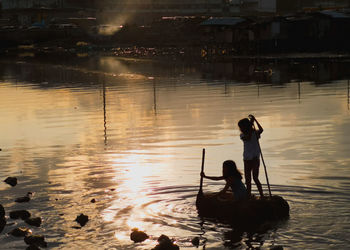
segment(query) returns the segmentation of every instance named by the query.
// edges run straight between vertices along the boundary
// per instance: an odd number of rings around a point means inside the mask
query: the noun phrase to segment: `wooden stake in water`
[[[203,147],[202,156],[202,160],[201,169],[201,173],[204,172],[204,164],[205,154],[205,150]],[[203,181],[203,176],[201,176],[200,180],[200,184],[199,193],[201,194],[203,193],[202,189]]]

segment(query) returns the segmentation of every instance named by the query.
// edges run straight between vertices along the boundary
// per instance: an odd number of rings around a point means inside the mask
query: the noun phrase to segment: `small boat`
[[[201,177],[199,191],[197,195],[196,204],[199,216],[209,218],[217,219],[234,224],[246,225],[249,226],[271,221],[276,221],[289,218],[289,203],[280,196],[275,195],[271,195],[270,187],[269,190],[270,196],[260,198],[253,196],[251,198],[239,201],[235,201],[232,193],[227,192],[226,194],[218,196],[217,193],[203,193],[202,187],[203,185],[203,177]],[[204,170],[204,165],[205,149],[203,149],[201,172]]]
[[[270,197],[259,198],[255,197],[241,201],[234,201],[232,192],[227,194],[218,196],[217,193],[207,193],[199,192],[197,196],[196,205],[198,213],[201,217],[213,218],[235,224],[257,224],[269,221],[283,220],[289,217],[289,206],[286,200],[285,200],[280,196],[275,195]]]

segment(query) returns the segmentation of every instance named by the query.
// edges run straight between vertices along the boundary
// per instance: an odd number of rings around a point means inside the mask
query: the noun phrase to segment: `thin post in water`
[[[201,169],[201,173],[205,172],[204,171],[204,167],[205,153],[205,148],[203,148],[202,153],[202,160]],[[200,184],[199,193],[203,193],[202,189],[203,181],[203,176],[201,176],[200,180]]]

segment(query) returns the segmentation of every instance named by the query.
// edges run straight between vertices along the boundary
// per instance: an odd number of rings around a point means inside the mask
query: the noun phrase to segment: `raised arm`
[[[260,124],[253,115],[249,115],[249,117],[252,123],[253,122],[255,121],[258,127],[258,131],[256,131],[260,134],[264,131],[261,125]]]
[[[220,180],[224,180],[225,178],[222,176],[215,177],[213,176],[206,176],[204,172],[202,172],[201,175],[202,177],[212,180],[216,181]]]
[[[259,122],[255,119],[256,123],[258,127],[259,131],[258,131],[260,135],[263,131],[264,131],[262,127]]]

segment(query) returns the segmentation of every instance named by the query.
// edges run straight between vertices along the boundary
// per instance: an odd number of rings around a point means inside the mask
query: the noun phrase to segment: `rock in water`
[[[9,232],[10,235],[17,237],[21,237],[28,236],[32,234],[32,231],[29,229],[25,227],[18,227],[20,228],[16,228]]]
[[[81,214],[74,220],[77,221],[82,227],[85,226],[89,219],[87,218],[89,217],[83,214]]]
[[[0,233],[1,233],[6,225],[6,221],[5,217],[1,218],[0,219]]]
[[[0,204],[0,219],[5,217],[5,211],[4,207]]]
[[[11,211],[10,214],[9,213],[11,219],[15,219],[22,218],[20,219],[25,220],[32,216],[31,215],[30,212],[29,212],[26,210],[14,210],[16,211]]]
[[[283,246],[278,245],[276,246],[270,247],[270,250],[283,250]]]
[[[28,250],[40,250],[40,248],[38,246],[34,245],[30,245],[25,249]]]
[[[181,249],[177,245],[173,243],[173,239],[172,241],[168,236],[164,235],[162,235],[157,239],[158,243],[155,248],[151,249],[154,250],[176,250]]]
[[[25,220],[26,223],[33,226],[40,227],[41,223],[42,223],[42,219],[39,217],[35,217],[37,218],[29,218]]]
[[[198,247],[200,242],[200,238],[198,237],[194,237],[191,241],[191,242],[194,246]]]
[[[45,240],[44,236],[40,235],[29,235],[31,236],[27,236],[24,238],[24,242],[28,245],[40,247],[42,247],[46,248],[47,246],[47,242],[45,242]]]
[[[4,182],[12,186],[13,187],[17,185],[17,178],[15,177],[9,177],[5,179]]]
[[[30,201],[30,197],[28,196],[23,196],[25,197],[20,197],[15,199],[15,202],[21,203],[25,202],[29,202]]]
[[[145,240],[149,238],[149,237],[145,232],[141,231],[140,232],[137,228],[133,228],[135,229],[132,229],[132,231],[130,235],[130,239],[136,243],[141,242],[143,242]]]
[[[29,202],[31,198],[31,196],[34,194],[31,192],[27,192],[26,196],[17,198],[15,201],[16,202],[22,203],[23,202]]]

